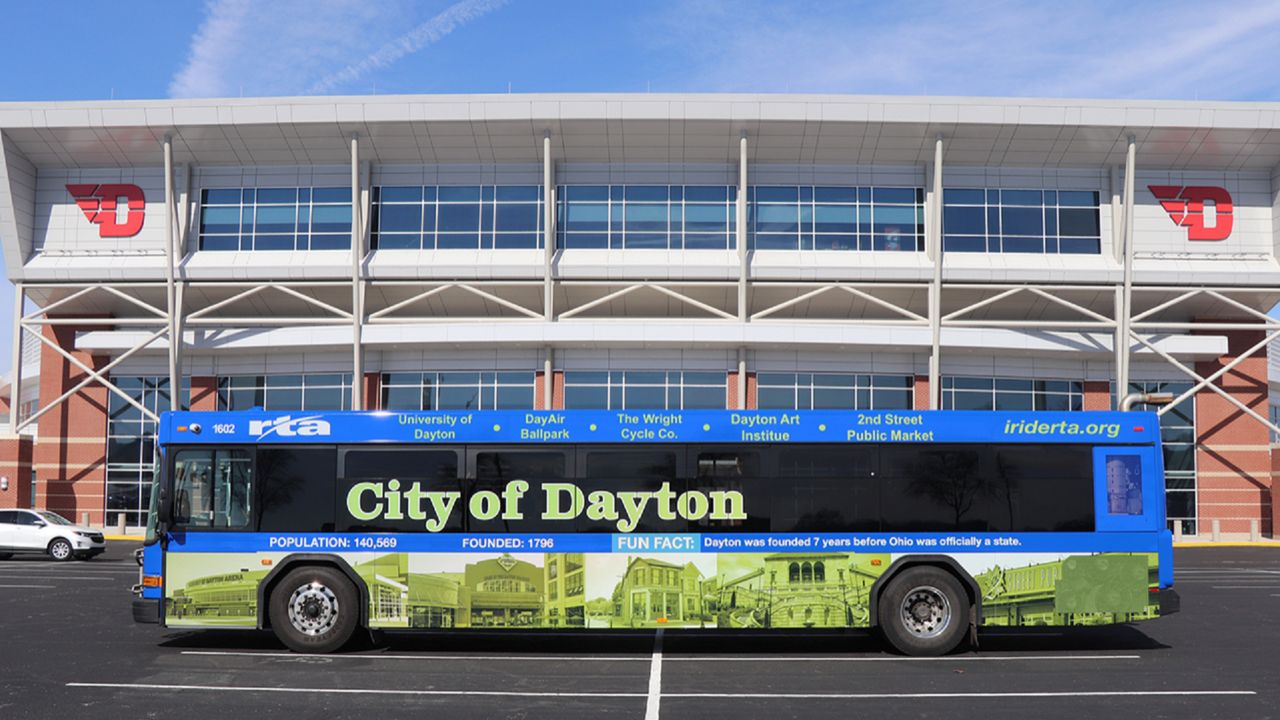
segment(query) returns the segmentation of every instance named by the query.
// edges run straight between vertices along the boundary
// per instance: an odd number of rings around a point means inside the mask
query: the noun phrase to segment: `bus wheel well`
[[[870,627],[878,627],[878,600],[884,589],[893,578],[908,568],[922,566],[936,567],[953,575],[959,580],[970,602],[970,640],[976,642],[976,630],[981,621],[981,592],[977,583],[970,574],[961,567],[953,558],[943,555],[910,555],[899,558],[876,580],[871,589],[869,601]]]
[[[292,570],[302,567],[313,566],[327,567],[340,571],[352,584],[360,597],[359,622],[360,627],[368,627],[369,596],[367,586],[344,559],[334,555],[301,553],[287,556],[278,561],[259,585],[257,595],[258,629],[271,629],[268,608],[268,603],[272,593],[282,578]]]

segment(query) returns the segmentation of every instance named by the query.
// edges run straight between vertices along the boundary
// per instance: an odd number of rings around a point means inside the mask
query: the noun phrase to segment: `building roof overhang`
[[[946,163],[965,166],[1090,167],[1124,164],[1128,136],[1135,136],[1140,167],[1224,171],[1270,171],[1280,164],[1280,103],[819,95],[718,94],[532,94],[528,95],[447,95],[0,103],[0,133],[36,167],[75,168],[159,165],[162,137],[173,137],[176,162],[206,165],[316,165],[349,163],[351,135],[360,137],[361,159],[387,164],[516,164],[541,162],[544,136],[550,134],[553,159],[571,163],[733,164],[739,160],[739,137],[746,135],[752,163],[916,166],[933,161],[935,138],[944,137]]]

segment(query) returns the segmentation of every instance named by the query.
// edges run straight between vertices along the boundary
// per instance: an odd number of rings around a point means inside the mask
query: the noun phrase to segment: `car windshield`
[[[46,511],[38,511],[37,513],[41,518],[54,525],[71,525],[72,523],[68,520],[54,512]]]

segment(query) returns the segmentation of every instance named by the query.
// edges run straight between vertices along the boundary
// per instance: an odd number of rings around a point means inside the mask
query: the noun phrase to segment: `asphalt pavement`
[[[115,542],[106,555],[88,562],[54,563],[37,557],[0,561],[0,719],[177,717],[186,720],[287,716],[339,718],[698,718],[1010,718],[1065,719],[1144,718],[1268,718],[1280,716],[1280,633],[1274,615],[1280,604],[1280,548],[1186,548],[1176,551],[1177,587],[1182,596],[1182,613],[1146,623],[1098,628],[999,629],[982,633],[979,650],[935,659],[912,659],[885,653],[874,636],[859,632],[733,634],[708,632],[533,634],[477,632],[387,635],[384,643],[333,657],[289,654],[269,635],[251,631],[171,631],[131,622],[129,586],[137,581],[130,543]]]

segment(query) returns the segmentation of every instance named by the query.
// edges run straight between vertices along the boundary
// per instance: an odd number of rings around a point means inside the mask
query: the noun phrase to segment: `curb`
[[[143,542],[145,536],[137,535],[120,535],[104,534],[104,540],[115,541],[126,541]]]

